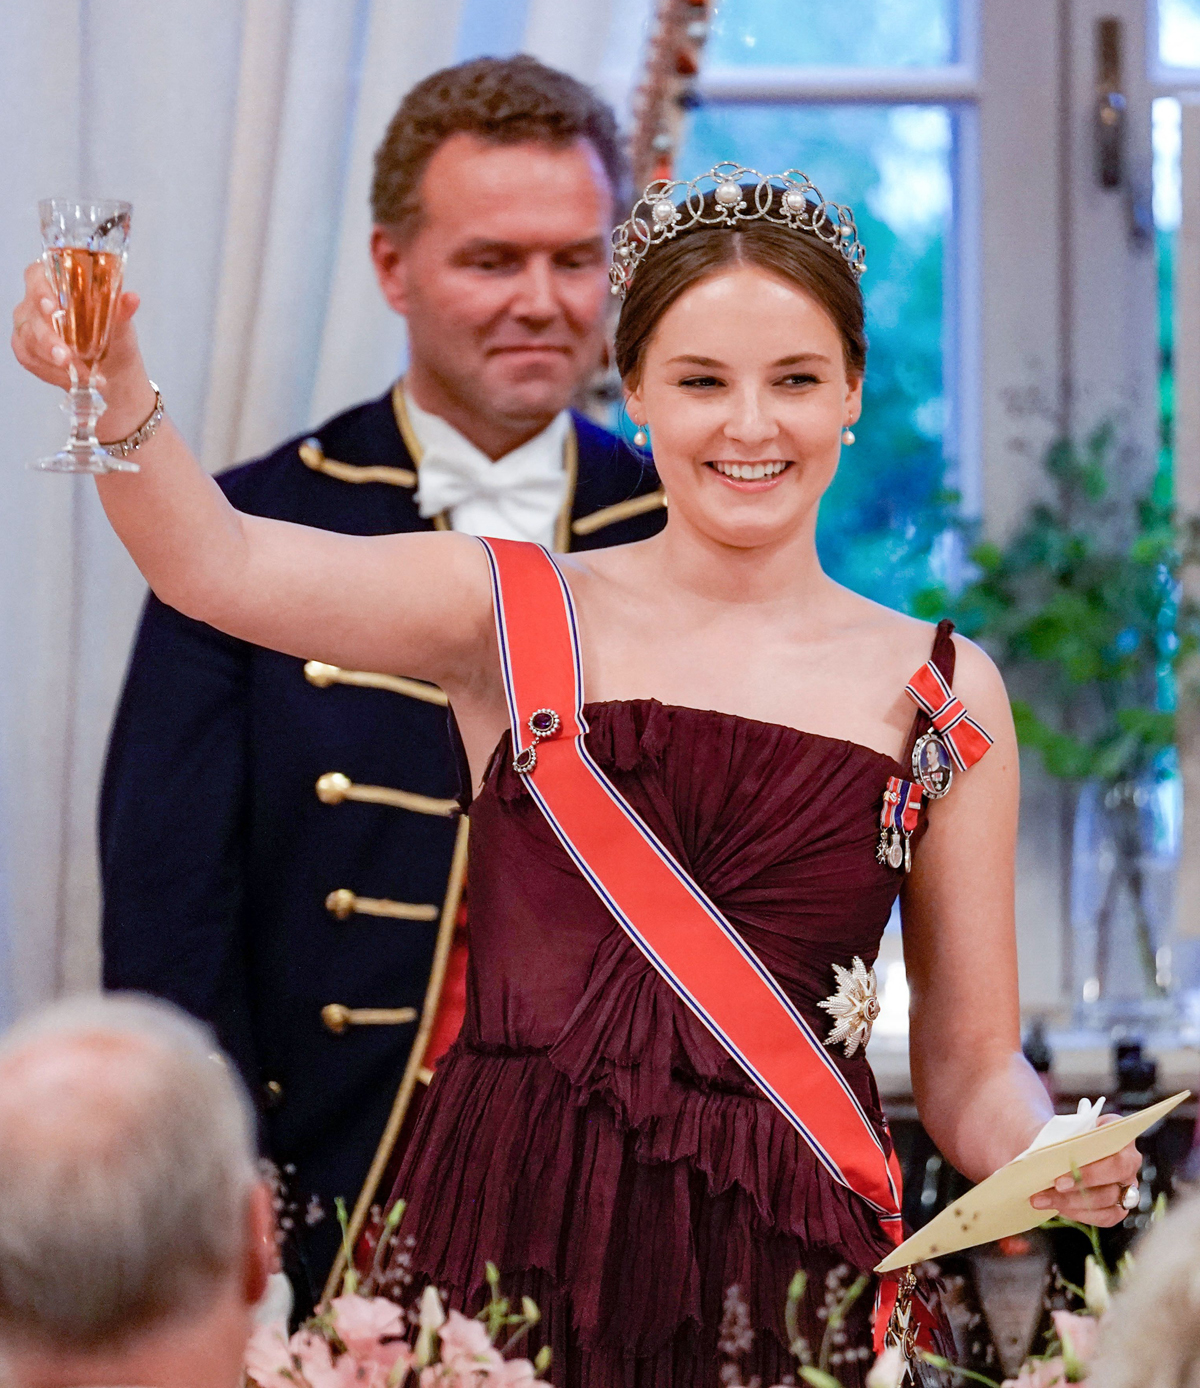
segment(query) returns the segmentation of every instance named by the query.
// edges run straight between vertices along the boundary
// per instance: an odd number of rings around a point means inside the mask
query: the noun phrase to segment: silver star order
[[[816,1004],[835,1018],[835,1024],[824,1044],[834,1046],[844,1042],[844,1053],[847,1058],[852,1057],[861,1045],[865,1048],[880,1010],[875,973],[867,968],[859,957],[854,956],[850,970],[836,964],[832,965],[838,985],[836,993]]]

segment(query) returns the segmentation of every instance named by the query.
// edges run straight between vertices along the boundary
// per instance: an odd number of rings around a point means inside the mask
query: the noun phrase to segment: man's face
[[[420,186],[421,218],[407,243],[397,244],[387,230],[377,227],[371,248],[381,286],[391,307],[407,318],[414,383],[419,404],[435,409],[441,403],[508,427],[539,426],[564,408],[598,361],[608,294],[607,259],[613,192],[594,148],[584,139],[559,146],[538,142],[502,146],[459,132],[441,144],[428,164]]]

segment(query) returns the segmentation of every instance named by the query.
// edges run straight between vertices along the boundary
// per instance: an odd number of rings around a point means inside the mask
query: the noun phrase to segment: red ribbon
[[[993,741],[989,734],[969,716],[963,704],[952,692],[944,677],[933,662],[929,661],[916,672],[906,687],[906,692],[930,718],[933,730],[940,736],[958,770],[965,771],[986,753]]]
[[[884,795],[880,821],[881,829],[900,828],[910,834],[916,830],[923,792],[921,788],[912,782],[896,777],[890,777]]]

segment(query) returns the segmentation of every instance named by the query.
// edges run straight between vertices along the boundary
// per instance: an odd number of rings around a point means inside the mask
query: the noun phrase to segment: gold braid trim
[[[600,509],[573,522],[570,530],[577,536],[586,536],[606,527],[667,506],[667,498],[664,490],[660,488],[654,492],[626,500]]]
[[[354,1248],[362,1232],[410,1106],[417,1082],[428,1082],[423,1061],[441,1000],[466,875],[469,821],[464,815],[459,822],[452,860],[442,907],[433,961],[419,1025],[387,1123],[349,1222],[348,1235],[333,1265],[323,1291],[321,1305],[325,1306],[338,1292],[346,1265],[345,1247]]]

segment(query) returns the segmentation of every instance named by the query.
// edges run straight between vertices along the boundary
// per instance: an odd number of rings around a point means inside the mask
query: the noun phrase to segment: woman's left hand
[[[1078,1222],[1108,1227],[1121,1223],[1131,1211],[1122,1203],[1130,1187],[1136,1183],[1143,1159],[1133,1143],[1112,1156],[1089,1164],[1080,1169],[1078,1175],[1070,1173],[1059,1178],[1054,1187],[1041,1192],[1032,1198],[1031,1203],[1035,1209],[1046,1211],[1054,1210],[1061,1216]],[[1116,1121],[1116,1114],[1101,1119],[1101,1123]]]

